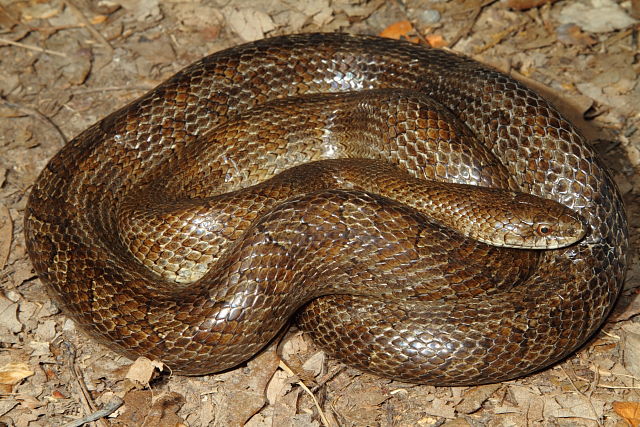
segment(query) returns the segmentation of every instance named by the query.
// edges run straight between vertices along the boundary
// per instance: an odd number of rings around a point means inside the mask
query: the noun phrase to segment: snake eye
[[[552,228],[547,225],[541,224],[537,226],[536,230],[537,234],[541,235],[542,236],[546,236],[548,235],[552,232]]]

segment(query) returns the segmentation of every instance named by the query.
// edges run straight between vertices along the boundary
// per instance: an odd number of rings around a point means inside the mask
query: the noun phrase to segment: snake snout
[[[554,249],[566,247],[579,241],[586,235],[586,228],[582,220],[579,215],[566,207],[555,202],[547,201],[557,206],[542,215],[536,215],[531,222],[527,224],[530,228],[529,233],[532,244],[532,248],[545,249]]]
[[[560,215],[558,220],[555,225],[554,248],[560,248],[568,246],[581,240],[586,234],[587,229],[585,224],[581,217],[578,214],[563,206],[562,208],[567,212]],[[541,222],[536,231],[543,227]]]
[[[583,238],[586,233],[586,226],[581,216],[569,208],[553,200],[547,199],[521,192],[504,192],[500,190],[484,190],[487,194],[480,203],[490,200],[491,205],[484,205],[482,212],[492,212],[494,217],[489,220],[481,215],[477,216],[469,215],[472,220],[472,225],[467,227],[468,231],[468,236],[484,243],[494,246],[524,249],[554,249],[566,247],[577,242]],[[473,201],[478,202],[479,198]]]
[[[586,235],[586,226],[580,215],[571,209],[560,203],[550,199],[543,198],[526,193],[513,193],[512,205],[507,209],[513,209],[509,212],[508,219],[504,225],[503,237],[505,246],[517,248],[532,249],[554,249],[566,247],[581,240]]]

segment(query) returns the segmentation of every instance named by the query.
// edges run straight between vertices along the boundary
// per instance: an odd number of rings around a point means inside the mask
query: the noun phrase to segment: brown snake
[[[591,336],[611,310],[624,280],[627,239],[626,217],[617,187],[594,151],[572,125],[539,96],[510,77],[454,53],[374,37],[331,34],[308,34],[273,38],[228,49],[198,61],[137,100],[85,130],[51,160],[33,187],[26,213],[26,238],[35,268],[65,312],[92,335],[123,354],[161,359],[176,373],[202,374],[234,367],[261,350],[305,303],[297,321],[322,347],[347,364],[383,376],[419,383],[461,385],[502,381],[537,371],[567,356]],[[511,189],[554,200],[577,212],[586,223],[587,237],[567,247],[543,252],[493,247],[459,235],[445,227],[453,212],[432,219],[418,211],[423,190],[430,200],[450,199],[446,184],[424,190],[414,177]],[[476,196],[483,215],[491,220],[497,197]],[[472,191],[459,198],[461,207],[474,198]]]

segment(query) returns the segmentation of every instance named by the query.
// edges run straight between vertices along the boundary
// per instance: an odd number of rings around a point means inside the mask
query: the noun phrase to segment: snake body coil
[[[384,376],[420,383],[462,385],[506,380],[544,368],[569,354],[587,340],[609,314],[624,280],[627,233],[625,212],[616,186],[596,154],[574,127],[541,97],[505,75],[453,53],[373,37],[332,34],[308,34],[267,39],[219,52],[191,65],[149,93],[85,130],[50,161],[34,186],[26,211],[26,238],[34,266],[66,313],[94,336],[130,357],[141,355],[162,360],[178,373],[201,374],[233,367],[261,350],[303,305],[298,323],[332,354],[351,365]],[[588,235],[576,245],[542,253],[489,246],[460,236],[414,209],[421,191],[406,184],[416,177],[510,189],[554,200],[578,212],[585,221]],[[434,189],[429,198],[436,204],[449,195]],[[492,203],[485,203],[486,217],[491,219]]]

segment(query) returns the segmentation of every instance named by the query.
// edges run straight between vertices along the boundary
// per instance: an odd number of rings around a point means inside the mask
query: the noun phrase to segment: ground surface
[[[295,0],[277,1],[207,0],[0,1],[0,277],[0,425],[25,426],[65,425],[123,397],[125,405],[95,425],[204,426],[248,425],[253,426],[421,426],[626,425],[625,417],[638,426],[640,393],[640,270],[637,251],[631,251],[627,284],[616,311],[598,335],[580,351],[562,363],[536,375],[502,384],[454,388],[415,386],[367,376],[328,359],[303,336],[293,331],[280,343],[281,364],[273,346],[248,364],[225,374],[194,378],[160,375],[152,380],[143,363],[134,365],[87,338],[51,304],[26,255],[23,234],[23,212],[30,187],[50,157],[68,140],[92,123],[151,88],[187,64],[207,54],[254,38],[304,31],[341,31],[414,37],[459,51],[513,74],[556,100],[587,133],[612,169],[628,207],[632,247],[638,247],[640,223],[640,60],[637,23],[632,20],[631,2],[600,1],[559,1],[524,10],[517,7],[534,5],[535,1],[397,1]]]

